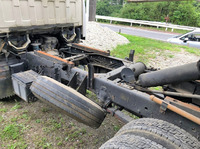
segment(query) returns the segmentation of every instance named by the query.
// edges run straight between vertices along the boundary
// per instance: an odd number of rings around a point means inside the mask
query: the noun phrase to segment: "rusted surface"
[[[192,104],[185,103],[176,99],[172,98],[168,96],[166,96],[168,97],[164,98],[172,103],[175,103],[179,105],[183,106],[192,110],[194,110],[198,112],[200,112],[200,108],[199,107]]]
[[[82,45],[74,43],[73,42],[72,47],[80,49],[84,51],[90,52],[97,53],[108,56],[111,54],[109,52],[97,49]]]
[[[160,105],[164,104],[163,103],[163,102],[167,104],[167,109],[168,109],[186,118],[190,120],[199,125],[200,125],[200,118],[197,117],[179,108],[169,103],[167,103],[167,102],[160,99],[152,95],[151,94],[150,99]]]
[[[70,61],[68,61],[59,57],[55,56],[52,55],[42,51],[37,51],[37,53],[47,56],[62,62],[72,65],[74,65],[74,63]]]
[[[120,111],[113,108],[107,108],[106,111],[111,114],[113,115],[111,116],[113,116],[125,124],[126,124],[134,119],[132,118]]]
[[[5,44],[5,42],[3,40],[0,44],[1,44],[0,47],[0,52],[1,52]]]
[[[0,76],[0,79],[6,79],[8,77],[2,76]],[[1,72],[0,71],[0,73],[1,73]]]

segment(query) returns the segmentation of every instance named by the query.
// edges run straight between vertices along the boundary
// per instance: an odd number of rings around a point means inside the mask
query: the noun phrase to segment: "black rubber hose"
[[[138,79],[137,83],[142,86],[145,87],[151,87],[163,85],[175,83],[177,83],[189,81],[200,79],[200,61],[192,63],[191,63],[180,66],[169,68],[157,71],[146,73],[141,74]]]

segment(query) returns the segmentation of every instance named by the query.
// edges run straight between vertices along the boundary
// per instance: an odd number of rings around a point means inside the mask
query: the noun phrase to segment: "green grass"
[[[97,103],[99,103],[99,101],[97,95],[89,90],[87,90],[86,93],[86,97],[87,97]]]
[[[7,112],[7,109],[5,108],[0,108],[0,112]]]
[[[113,128],[113,130],[117,132],[117,130],[118,132],[121,127],[117,125],[114,125]]]
[[[68,137],[64,140],[67,141],[69,138],[69,140],[73,140],[87,133],[85,129],[84,128],[80,129],[81,128],[75,128],[73,131],[72,129],[69,135],[68,133]]]
[[[12,107],[11,110],[16,110],[22,108],[20,104],[21,103],[16,103],[15,106]]]
[[[3,130],[1,130],[1,139],[2,139],[5,140],[3,139],[15,140],[19,138],[21,134],[21,130],[22,130],[21,126],[16,124],[17,123],[13,123],[11,124],[7,124],[9,125],[5,126]]]
[[[36,142],[36,148],[47,149],[51,147],[52,145],[52,144],[48,142],[47,138],[44,137],[42,138],[39,137],[35,139],[38,140],[34,142]]]
[[[9,120],[12,122],[16,122],[18,119],[18,117],[13,117]]]
[[[0,117],[0,122],[3,122],[4,120],[4,119],[1,115]]]
[[[18,149],[23,149],[27,148],[27,144],[25,140],[24,139],[24,133],[28,128],[29,130],[29,125],[24,125],[23,123],[19,123],[17,122],[21,117],[14,115],[16,116],[12,116],[9,118],[4,119],[1,115],[0,117],[0,121],[2,126],[1,125],[0,132],[0,142],[2,142],[2,144],[0,144],[1,147],[9,149],[15,149],[20,148]],[[20,104],[15,104],[14,108],[10,108],[10,109],[5,108],[1,109],[1,112],[4,112],[16,110],[17,109],[22,107],[18,105]]]
[[[149,89],[151,90],[162,91],[162,87],[160,86],[156,86],[158,87],[150,87]]]
[[[42,120],[38,119],[37,118],[36,123],[40,123],[41,121]]]
[[[158,52],[161,54],[163,53],[161,52],[166,50],[178,52],[184,50],[190,53],[192,53],[200,56],[200,50],[198,49],[185,46],[177,45],[161,41],[151,39],[142,37],[132,36],[133,35],[120,34],[127,38],[130,42],[130,43],[124,45],[120,45],[111,51],[111,55],[121,58],[123,58],[128,57],[130,50],[135,50],[136,60],[137,61],[141,61],[146,63],[151,58],[155,58],[155,53]],[[173,57],[173,55],[169,55],[169,57]]]
[[[17,148],[22,149],[26,149],[27,148],[27,144],[23,141],[24,142],[16,142],[12,144],[8,145],[7,144],[7,149],[19,149]]]

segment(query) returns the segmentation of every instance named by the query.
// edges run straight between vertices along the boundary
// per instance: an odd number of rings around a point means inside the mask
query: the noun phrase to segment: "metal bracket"
[[[87,83],[89,88],[92,89],[93,89],[94,77],[94,69],[93,65],[89,63],[88,66],[88,83]]]
[[[132,62],[134,61],[134,56],[135,50],[130,50],[129,56],[128,60]]]
[[[121,121],[126,124],[134,119],[129,116],[125,114],[121,111],[117,109],[113,108],[108,108],[106,109],[108,113],[109,113],[113,116],[114,116]]]
[[[77,90],[78,92],[84,95],[86,94],[87,84],[87,77],[85,77],[79,86]]]
[[[68,86],[72,87],[73,89],[77,89],[78,85],[77,84],[77,79],[78,73],[76,72],[70,81],[69,80]]]
[[[160,112],[163,113],[167,110],[167,107],[170,102],[166,100],[164,100],[161,105],[160,108]]]

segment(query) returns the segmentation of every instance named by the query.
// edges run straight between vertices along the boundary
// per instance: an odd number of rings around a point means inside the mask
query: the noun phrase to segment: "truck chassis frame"
[[[15,65],[11,67],[11,72],[18,72],[26,70],[32,70],[42,75],[50,77],[76,90],[85,96],[87,90],[94,92],[97,96],[101,104],[102,108],[111,113],[120,117],[120,114],[116,114],[123,109],[141,118],[143,117],[160,119],[174,124],[182,128],[194,136],[199,139],[200,135],[199,125],[193,121],[177,113],[167,109],[168,104],[171,104],[179,109],[191,114],[197,118],[199,118],[200,109],[196,106],[186,103],[180,101],[162,94],[151,93],[143,92],[138,90],[138,86],[131,83],[125,82],[120,76],[123,69],[131,67],[131,65],[134,65],[133,59],[134,55],[134,51],[130,52],[129,58],[125,59],[121,59],[110,56],[111,53],[87,47],[77,44],[69,44],[62,52],[64,58],[56,57],[41,51],[28,52],[25,54],[21,55],[19,65]],[[150,95],[154,95],[164,102],[160,105],[150,99]],[[123,117],[120,118],[127,122]],[[18,69],[23,67],[23,70]]]

